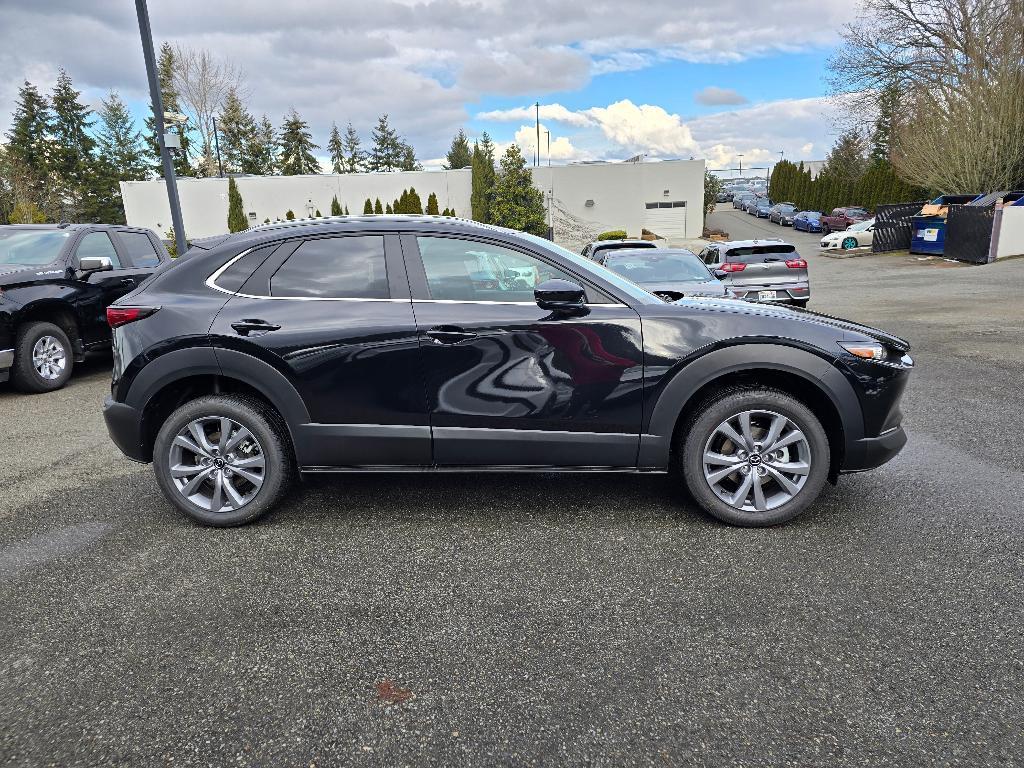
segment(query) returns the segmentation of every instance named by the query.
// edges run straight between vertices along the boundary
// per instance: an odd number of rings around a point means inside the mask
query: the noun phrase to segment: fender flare
[[[679,418],[696,393],[707,384],[725,375],[745,370],[764,369],[779,371],[798,376],[822,392],[834,406],[842,424],[844,442],[847,448],[864,436],[863,417],[859,401],[851,385],[830,360],[803,349],[782,344],[742,342],[731,346],[718,348],[704,354],[681,367],[664,387],[651,408],[641,440],[639,462],[641,468],[665,469],[669,463],[673,433]]]

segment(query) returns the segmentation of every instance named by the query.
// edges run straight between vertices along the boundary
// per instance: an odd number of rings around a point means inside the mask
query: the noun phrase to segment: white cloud
[[[557,122],[579,127],[584,127],[592,124],[592,120],[586,115],[580,112],[572,111],[557,103],[540,105],[540,119]],[[535,119],[536,111],[534,106],[524,106],[501,110],[496,110],[477,113],[476,118],[481,120],[501,122],[515,122]]]
[[[708,86],[695,94],[695,99],[699,104],[707,106],[726,105],[738,105],[748,103],[748,99],[735,90],[731,89],[722,88],[715,86]]]
[[[664,156],[686,156],[700,152],[689,128],[677,114],[670,114],[660,106],[648,105],[636,105],[627,99],[602,107],[595,107],[585,111],[600,128],[606,138],[629,152],[642,152]]]

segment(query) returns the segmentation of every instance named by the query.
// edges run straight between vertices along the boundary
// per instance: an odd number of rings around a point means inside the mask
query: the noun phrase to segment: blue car
[[[794,216],[792,225],[795,230],[804,231],[811,233],[820,233],[822,229],[820,218],[822,213],[815,211],[803,211]]]

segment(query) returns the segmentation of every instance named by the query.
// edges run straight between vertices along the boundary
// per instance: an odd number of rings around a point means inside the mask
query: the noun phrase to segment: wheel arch
[[[31,322],[48,322],[58,326],[68,337],[71,342],[74,354],[79,361],[84,352],[83,339],[79,325],[79,318],[74,308],[66,302],[52,298],[42,298],[21,307],[14,319],[15,329]]]
[[[669,466],[675,445],[692,414],[709,396],[723,389],[742,386],[770,386],[792,395],[809,407],[822,421],[829,439],[831,452],[830,479],[837,476],[848,446],[863,436],[863,420],[858,398],[849,383],[828,359],[800,348],[768,343],[742,343],[708,352],[680,369],[662,390],[651,410],[647,427],[641,439],[640,467],[664,468]]]

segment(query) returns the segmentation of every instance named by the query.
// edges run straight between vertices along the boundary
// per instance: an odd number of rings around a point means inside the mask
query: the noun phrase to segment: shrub
[[[291,221],[295,220],[295,216],[294,212],[290,209],[289,208],[286,212],[285,217],[288,221]]]
[[[625,230],[609,230],[598,235],[598,241],[618,239],[624,239],[628,236]]]

